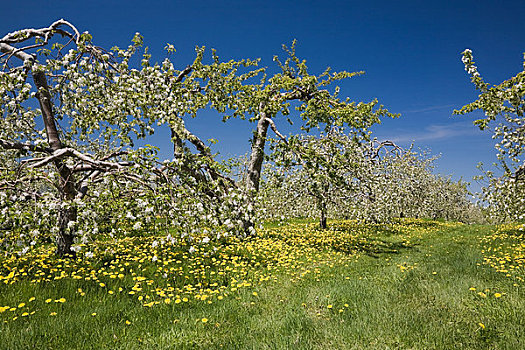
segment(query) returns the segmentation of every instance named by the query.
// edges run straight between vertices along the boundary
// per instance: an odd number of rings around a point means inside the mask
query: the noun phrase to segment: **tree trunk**
[[[44,72],[37,67],[34,67],[32,76],[37,89],[37,96],[42,113],[43,120],[49,144],[53,151],[63,148],[57,127],[55,117],[53,112],[52,99],[46,77]],[[57,254],[60,256],[68,255],[73,256],[75,255],[71,248],[75,236],[75,232],[68,228],[69,222],[76,221],[77,213],[76,207],[65,209],[61,209],[58,214],[57,223],[59,229],[56,238]],[[77,192],[72,172],[62,160],[58,159],[54,163],[60,175],[60,184],[59,188],[61,200],[73,200]]]
[[[324,230],[325,229],[327,228],[326,205],[326,203],[322,202],[320,205],[320,215],[321,213],[320,222],[320,228]]]
[[[326,229],[327,227],[327,220],[326,216],[324,212],[321,213],[320,224],[320,228],[322,229]]]
[[[75,237],[74,230],[72,234],[70,228],[68,231],[68,223],[76,221],[77,215],[77,211],[76,207],[72,207],[65,209],[61,209],[58,214],[58,222],[59,230],[55,238],[57,248],[56,253],[57,255],[62,257],[64,256],[75,257],[76,253],[70,249]]]
[[[183,145],[182,141],[175,131],[171,126],[170,128],[171,132],[171,136],[173,144],[173,152],[175,157],[180,157],[183,152]]]
[[[266,114],[262,112],[259,120],[257,125],[257,129],[254,133],[251,150],[250,160],[248,166],[248,172],[246,188],[251,192],[253,191],[257,192],[259,189],[261,175],[262,165],[264,158],[264,151],[268,128],[269,126],[269,122],[267,119]]]

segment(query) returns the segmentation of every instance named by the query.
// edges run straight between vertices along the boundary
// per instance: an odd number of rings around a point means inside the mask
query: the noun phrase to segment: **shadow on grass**
[[[368,238],[367,242],[358,242],[356,245],[356,250],[364,253],[371,257],[378,258],[385,254],[398,254],[415,248],[416,244],[410,244],[404,241],[398,242],[393,242],[378,238]]]

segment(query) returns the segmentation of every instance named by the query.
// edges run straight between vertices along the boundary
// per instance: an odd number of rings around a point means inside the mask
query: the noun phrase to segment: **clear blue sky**
[[[224,1],[70,1],[4,1],[2,5],[3,16],[0,25],[0,35],[22,28],[46,26],[60,18],[68,19],[82,31],[89,31],[99,46],[127,46],[134,32],[141,32],[157,61],[164,58],[163,48],[167,42],[174,44],[178,51],[173,58],[181,69],[193,60],[195,44],[217,49],[221,59],[261,58],[263,66],[273,66],[272,56],[281,53],[281,43],[289,44],[294,38],[298,40],[298,55],[308,60],[311,73],[319,73],[329,65],[335,70],[366,71],[365,75],[348,81],[341,85],[343,94],[357,101],[378,98],[390,111],[403,114],[399,119],[386,121],[374,129],[378,137],[393,139],[406,146],[414,140],[416,145],[442,155],[437,165],[440,173],[468,180],[479,173],[475,167],[478,162],[493,163],[495,153],[490,135],[470,125],[476,116],[452,116],[452,110],[474,100],[477,95],[461,63],[460,54],[466,47],[473,50],[477,64],[487,81],[497,83],[515,74],[522,69],[525,46],[525,1],[454,1]],[[193,132],[205,139],[214,137],[220,141],[216,149],[224,156],[246,153],[249,149],[250,125],[246,122],[234,121],[224,124],[210,112],[206,111],[188,124]],[[160,134],[156,143],[169,151],[166,141],[169,136]],[[473,183],[473,190],[480,188]]]

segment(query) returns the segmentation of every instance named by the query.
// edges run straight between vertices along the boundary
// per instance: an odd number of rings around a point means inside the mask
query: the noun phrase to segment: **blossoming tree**
[[[473,122],[482,130],[486,129],[492,121],[498,123],[494,128],[493,139],[498,140],[496,146],[499,163],[503,174],[498,177],[491,171],[486,171],[479,178],[485,180],[486,184],[483,190],[482,199],[489,204],[489,208],[493,216],[500,220],[525,220],[525,117],[525,59],[523,66],[523,71],[497,85],[492,86],[484,80],[475,64],[471,50],[467,49],[463,52],[462,60],[474,86],[480,93],[479,98],[454,113],[465,114],[478,110],[485,112],[485,117]]]
[[[275,121],[277,115],[285,116],[290,124],[299,123],[302,131],[309,132],[313,129],[329,130],[334,126],[351,128],[355,130],[365,130],[380,121],[380,117],[396,117],[375,100],[367,103],[353,101],[349,98],[340,99],[338,86],[332,87],[332,92],[328,89],[335,82],[363,74],[365,72],[332,72],[329,67],[321,75],[314,75],[309,73],[306,61],[297,57],[295,47],[295,40],[290,47],[282,46],[288,56],[283,63],[276,55],[273,60],[278,64],[280,72],[273,75],[264,75],[259,84],[252,84],[249,89],[245,89],[239,96],[234,117],[247,118],[256,124],[251,143],[251,151],[247,168],[247,175],[246,188],[251,191],[255,191],[259,189],[262,167],[268,135],[268,128],[272,130],[279,139],[285,142],[287,137],[279,131]],[[292,104],[300,115],[293,117],[291,111]]]
[[[0,153],[1,165],[0,196],[2,243],[4,247],[26,250],[42,236],[51,231],[56,243],[58,255],[74,254],[76,243],[85,243],[103,227],[141,229],[143,224],[157,225],[159,217],[166,219],[165,228],[178,226],[185,235],[203,225],[226,225],[228,230],[244,229],[243,223],[250,221],[249,213],[237,204],[242,200],[242,194],[231,180],[223,176],[207,145],[185,127],[183,115],[194,116],[198,110],[210,105],[220,111],[232,107],[234,94],[242,85],[242,81],[258,73],[237,74],[238,67],[252,67],[257,61],[238,61],[220,62],[214,52],[212,64],[203,64],[204,48],[197,48],[196,60],[178,72],[167,58],[160,64],[151,64],[147,48],[143,50],[141,66],[134,69],[130,62],[142,46],[142,38],[137,33],[128,49],[113,48],[112,53],[94,45],[88,33],[81,33],[69,22],[60,19],[47,28],[19,30],[0,38],[0,46],[2,70],[0,74],[0,111]],[[152,146],[135,147],[136,141],[152,134],[156,125],[166,125],[171,129],[174,146],[174,160],[160,162],[156,156],[157,148]],[[168,52],[173,51],[173,46],[167,45]]]

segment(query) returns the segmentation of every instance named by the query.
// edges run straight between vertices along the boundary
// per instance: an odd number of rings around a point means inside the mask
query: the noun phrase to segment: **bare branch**
[[[88,164],[92,165],[96,168],[105,169],[123,169],[124,167],[128,167],[134,163],[128,162],[110,162],[101,160],[97,160],[88,155],[71,148],[63,148],[54,152],[51,156],[43,158],[27,160],[26,162],[32,162],[37,161],[37,163],[31,165],[31,168],[36,168],[44,166],[49,163],[63,158],[69,156],[73,156]],[[90,170],[93,168],[86,168],[86,170]]]
[[[285,136],[280,133],[276,127],[275,123],[274,122],[271,118],[266,117],[266,119],[270,125],[271,128],[274,133],[286,144],[288,144],[288,142]]]
[[[2,52],[10,55],[9,58],[13,56],[17,57],[25,63],[28,62],[32,62],[35,60],[34,56],[33,56],[10,45],[0,42],[0,52]],[[8,62],[8,59],[7,59],[4,65],[4,70]]]
[[[31,28],[17,31],[6,35],[0,39],[0,43],[13,44],[23,42],[31,38],[36,37],[44,37],[44,42],[46,45],[48,41],[55,33],[72,38],[73,37],[77,43],[80,37],[80,34],[76,28],[69,22],[63,19],[60,19],[51,24],[49,27],[39,29],[35,29]],[[68,26],[73,32],[73,34],[65,30],[57,28],[63,25]]]
[[[188,65],[184,70],[180,72],[178,76],[175,78],[174,82],[177,83],[181,82],[185,76],[186,76],[193,70],[192,66]]]

